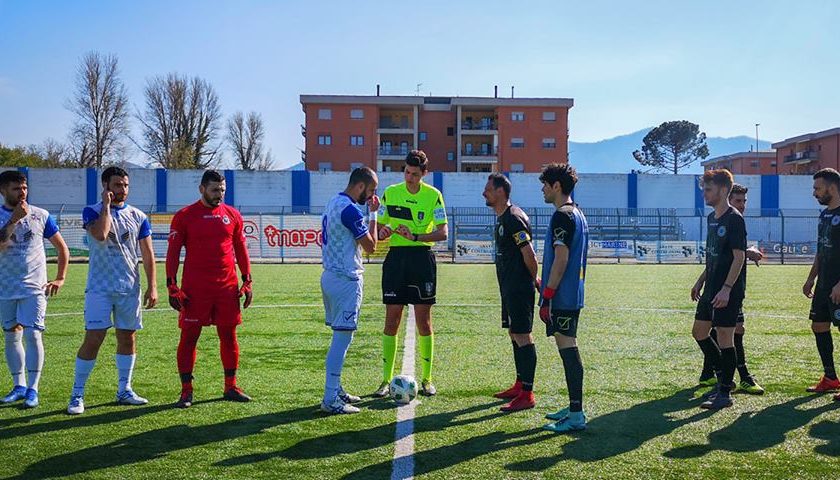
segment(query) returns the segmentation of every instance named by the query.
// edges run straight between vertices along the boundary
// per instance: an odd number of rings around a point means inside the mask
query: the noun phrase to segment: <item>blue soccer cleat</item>
[[[564,420],[569,417],[570,412],[568,406],[554,413],[545,414],[545,418],[549,420],[555,421],[555,422]]]
[[[24,408],[36,408],[39,404],[39,396],[37,391],[31,388],[28,388],[25,393]]]
[[[25,386],[17,385],[4,397],[0,401],[0,403],[6,404],[16,402],[24,399],[27,391],[27,389]]]
[[[586,429],[586,417],[585,413],[581,411],[582,412],[570,412],[568,417],[559,421],[545,425],[542,429],[558,433],[566,433],[576,431],[581,431]]]

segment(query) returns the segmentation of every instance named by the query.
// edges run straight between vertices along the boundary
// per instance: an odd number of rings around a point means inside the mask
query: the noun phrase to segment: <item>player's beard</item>
[[[817,196],[816,198],[819,204],[824,205],[828,205],[830,204],[832,200],[832,196],[829,194],[825,194],[827,195]]]
[[[221,199],[217,199],[204,195],[203,197],[205,202],[209,205],[216,207],[221,203]]]
[[[356,200],[357,204],[362,205],[363,205],[372,197],[368,197],[365,192],[362,192]]]

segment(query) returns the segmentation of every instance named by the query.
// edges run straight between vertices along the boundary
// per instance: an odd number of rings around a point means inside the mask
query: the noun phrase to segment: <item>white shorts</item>
[[[43,331],[45,328],[45,318],[47,302],[46,298],[44,294],[36,294],[22,299],[0,300],[0,320],[3,330],[12,330],[18,325],[29,328],[34,328]]]
[[[359,316],[362,301],[363,281],[361,277],[357,280],[350,279],[344,276],[328,271],[323,271],[321,279],[321,287],[325,313],[325,323],[334,330],[355,331],[358,327]]]
[[[86,291],[85,296],[84,318],[85,318],[85,330],[104,330],[113,327],[122,330],[137,330],[142,329],[142,316],[140,292],[125,294],[116,294],[100,293],[93,291]]]

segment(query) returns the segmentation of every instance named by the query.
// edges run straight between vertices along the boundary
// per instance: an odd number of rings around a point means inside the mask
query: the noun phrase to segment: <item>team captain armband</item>
[[[531,238],[527,231],[523,230],[516,233],[513,236],[514,241],[517,246],[521,246],[530,242]]]

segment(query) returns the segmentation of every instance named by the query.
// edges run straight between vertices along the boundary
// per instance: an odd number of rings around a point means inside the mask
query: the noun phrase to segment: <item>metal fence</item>
[[[617,262],[629,261],[647,263],[701,263],[705,257],[706,216],[710,210],[650,209],[584,209],[589,225],[590,259]],[[283,262],[290,261],[321,261],[321,208],[309,208],[304,211],[290,207],[266,209],[242,207],[249,252],[254,260]],[[784,210],[748,211],[745,216],[749,243],[765,252],[766,261],[774,263],[803,263],[813,261],[815,250],[819,210]],[[495,214],[487,207],[448,208],[450,236],[447,242],[442,242],[434,248],[443,261],[493,263]],[[74,257],[87,257],[87,240],[81,221],[81,206],[46,205],[56,218]],[[147,211],[153,226],[153,242],[158,258],[165,255],[168,230],[173,213],[160,213],[152,206],[138,206]],[[554,210],[550,208],[524,208],[531,220],[535,247],[539,257],[542,253],[544,237]],[[387,242],[381,242],[376,252],[367,257],[368,261],[380,261],[388,250]]]

